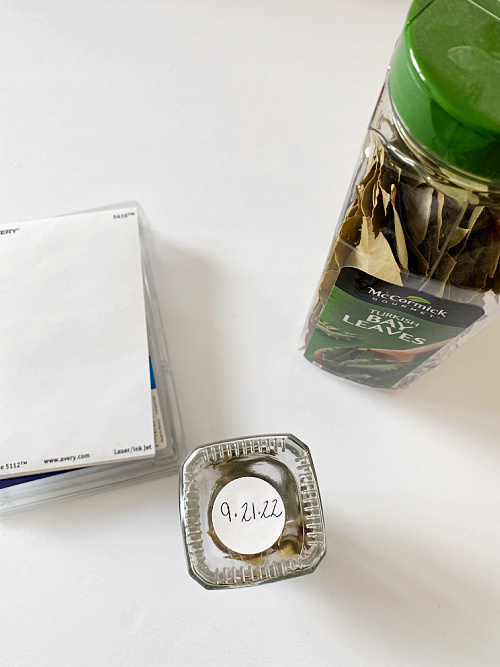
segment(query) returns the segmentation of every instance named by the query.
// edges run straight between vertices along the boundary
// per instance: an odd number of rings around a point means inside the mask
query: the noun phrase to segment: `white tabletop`
[[[314,665],[404,667],[497,667],[500,661],[500,492],[500,450],[498,439],[499,322],[493,324],[437,369],[399,393],[382,393],[331,377],[305,362],[297,346],[367,125],[408,6],[408,0],[274,0],[247,2],[228,0],[91,0],[69,3],[62,0],[3,0],[0,10],[1,223],[55,215],[136,198],[144,207],[154,234],[154,270],[172,360],[188,448],[214,440],[272,432],[292,432],[310,446],[318,474],[327,525],[328,554],[314,575],[246,590],[207,592],[187,575],[179,525],[176,477],[167,478],[10,515],[0,521],[1,664],[12,666]]]

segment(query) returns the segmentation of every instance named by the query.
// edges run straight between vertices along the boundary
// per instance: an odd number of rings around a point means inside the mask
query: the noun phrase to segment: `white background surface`
[[[188,447],[219,439],[283,430],[294,433],[311,446],[322,492],[329,539],[328,556],[314,575],[243,591],[206,592],[187,576],[177,512],[177,479],[171,478],[25,512],[0,520],[0,664],[12,666],[313,665],[407,667],[497,667],[500,662],[500,493],[500,449],[498,438],[499,323],[495,324],[406,391],[389,395],[334,379],[308,364],[297,351],[298,338],[317,283],[364,133],[409,3],[395,0],[109,1],[3,0],[0,6],[0,170],[2,223],[69,212],[135,198],[143,204],[155,235],[154,264]]]

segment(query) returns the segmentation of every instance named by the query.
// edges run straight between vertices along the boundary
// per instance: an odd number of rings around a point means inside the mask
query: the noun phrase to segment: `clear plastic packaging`
[[[183,447],[182,430],[172,374],[147,249],[148,230],[145,216],[139,204],[134,201],[94,210],[116,210],[136,208],[139,223],[147,325],[152,375],[152,395],[155,423],[155,455],[147,459],[86,467],[73,470],[15,478],[0,483],[0,513],[6,513],[55,500],[79,496],[160,476],[178,473],[178,463]]]
[[[398,388],[406,385],[435,366],[499,314],[500,279],[500,60],[495,58],[500,37],[500,8],[482,0],[414,0],[390,65],[388,74],[369,126],[368,132],[303,337],[307,359],[330,373],[378,388]]]

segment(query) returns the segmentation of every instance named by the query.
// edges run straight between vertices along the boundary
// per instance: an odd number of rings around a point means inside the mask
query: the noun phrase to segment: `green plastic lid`
[[[389,74],[389,86],[394,105],[403,122],[416,139],[430,151],[449,164],[476,176],[500,182],[500,0],[414,0],[410,10],[404,31],[396,47]]]

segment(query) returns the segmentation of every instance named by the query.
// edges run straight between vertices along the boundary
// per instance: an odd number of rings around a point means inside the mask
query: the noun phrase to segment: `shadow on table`
[[[309,588],[318,594],[318,618],[331,619],[332,625],[324,630],[334,634],[336,630],[332,616],[333,611],[337,621],[341,613],[343,633],[347,624],[353,624],[353,633],[367,632],[369,644],[376,635],[376,644],[387,643],[391,646],[403,647],[409,664],[413,664],[410,655],[425,656],[428,649],[430,664],[441,651],[448,664],[453,665],[453,656],[457,655],[457,664],[464,664],[466,657],[474,664],[494,667],[498,664],[498,619],[500,615],[500,592],[482,573],[467,569],[466,564],[460,569],[446,559],[446,554],[440,554],[399,534],[392,534],[381,527],[375,538],[363,540],[363,535],[357,535],[355,540],[346,533],[328,534],[328,553],[316,572],[308,581]],[[330,607],[329,614],[323,607]]]
[[[153,268],[163,321],[186,439],[187,450],[199,445],[226,437],[224,402],[221,390],[223,385],[225,360],[220,347],[221,343],[217,324],[216,269],[206,258],[156,236],[151,251]]]
[[[408,656],[408,664],[426,664],[412,661],[411,655],[430,664],[462,664],[498,667],[499,660],[498,620],[500,616],[500,590],[498,583],[465,559],[451,558],[453,546],[447,550],[419,540],[417,536],[394,531],[380,519],[380,526],[370,526],[369,535],[361,526],[358,533],[352,525],[328,535],[328,553],[309,583],[310,589],[316,592],[316,603],[322,611],[317,614],[332,624],[323,631],[334,634],[340,622],[344,633],[346,625],[352,625],[354,635],[366,631],[368,644],[399,647],[399,654]],[[452,447],[455,438],[462,449],[469,449],[491,468],[499,463],[498,433],[500,429],[498,388],[500,375],[500,321],[496,321],[452,355],[440,366],[418,380],[407,389],[392,393],[367,390],[382,411],[408,415],[408,427],[417,426],[419,418],[435,426],[435,438],[446,438]],[[491,531],[495,530],[498,507],[492,507]],[[328,526],[340,525],[333,517],[326,517]]]
[[[496,442],[500,423],[498,415],[499,409],[500,363],[500,319],[488,326],[474,338],[466,343],[439,366],[418,379],[407,388],[390,394],[374,393],[378,402],[386,407],[389,402],[392,409],[407,410],[414,418],[415,413],[427,422],[435,422],[437,426],[444,427],[452,439],[455,433],[468,434],[474,447]]]

